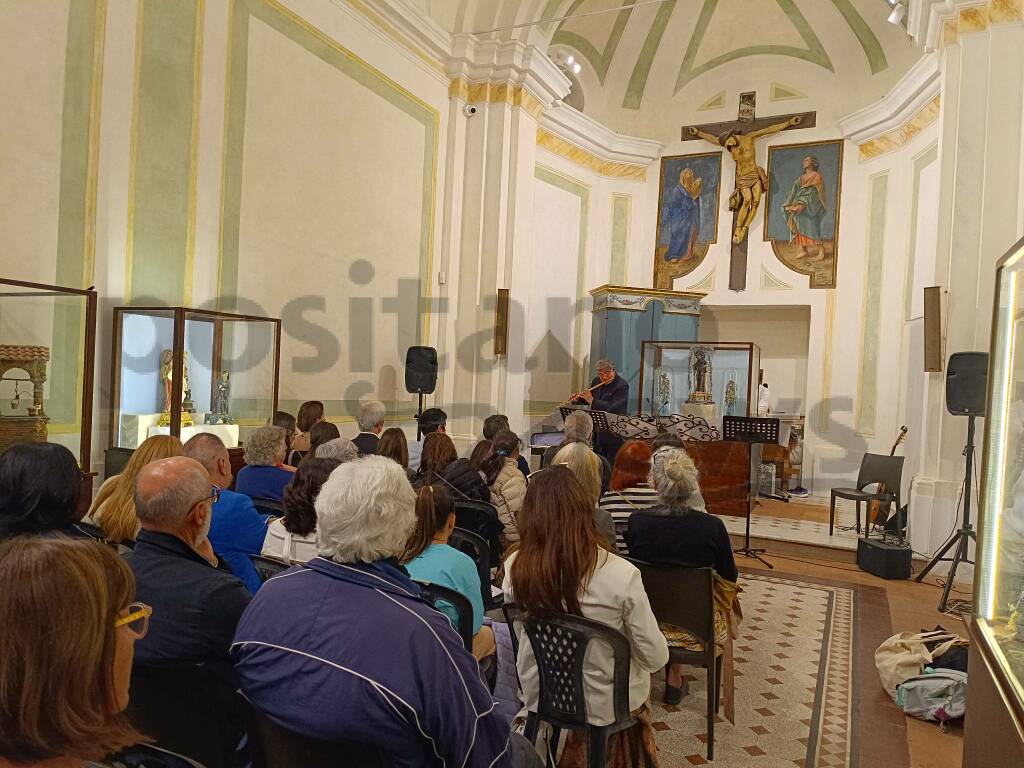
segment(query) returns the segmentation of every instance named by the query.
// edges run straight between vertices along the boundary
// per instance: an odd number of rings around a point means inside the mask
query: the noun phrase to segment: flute
[[[564,402],[569,403],[576,399],[580,398],[584,393],[588,393],[593,391],[596,389],[604,386],[604,382],[599,382],[599,383],[585,390],[573,394]]]

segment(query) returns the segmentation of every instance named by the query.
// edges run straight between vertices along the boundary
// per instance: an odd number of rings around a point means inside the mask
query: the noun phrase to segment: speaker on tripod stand
[[[968,549],[971,542],[977,543],[976,533],[971,522],[971,504],[974,455],[975,418],[985,415],[987,386],[988,354],[983,352],[962,352],[951,355],[947,364],[946,381],[946,407],[952,415],[968,416],[967,442],[963,454],[965,458],[965,471],[961,525],[916,578],[920,583],[939,562],[950,562],[950,568],[938,608],[939,612],[945,612],[949,597],[959,564],[963,562],[974,565],[968,556]],[[947,557],[948,552],[955,547],[953,557]]]
[[[405,363],[405,386],[408,393],[418,395],[417,428],[417,442],[421,436],[419,420],[423,410],[424,395],[433,393],[436,386],[438,367],[437,353],[435,348],[422,346],[408,347]]]

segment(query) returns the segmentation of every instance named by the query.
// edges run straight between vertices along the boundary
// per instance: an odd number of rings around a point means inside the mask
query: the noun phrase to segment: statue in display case
[[[21,404],[22,396],[21,383],[30,383],[32,387],[32,401],[26,408],[25,415],[14,413],[0,414],[0,451],[18,441],[46,442],[48,438],[48,418],[43,407],[44,384],[47,378],[46,369],[50,356],[50,348],[43,346],[15,345],[0,345],[0,381],[14,382],[14,393],[9,403],[11,411],[16,411]],[[16,370],[25,372],[23,376],[8,375]]]
[[[689,379],[690,393],[686,403],[714,404],[712,392],[712,362],[713,348],[705,346],[693,347],[690,362]]]
[[[205,424],[230,424],[234,422],[229,410],[230,392],[230,374],[223,371],[214,387],[211,405],[211,412],[205,415]]]
[[[164,427],[169,426],[171,422],[171,408],[173,385],[173,352],[169,349],[163,349],[160,354],[160,377],[165,389],[164,408],[157,425]],[[194,405],[191,401],[191,394],[188,379],[188,353],[184,352],[183,373],[182,403],[181,426],[193,426],[193,421],[191,415],[195,410]]]

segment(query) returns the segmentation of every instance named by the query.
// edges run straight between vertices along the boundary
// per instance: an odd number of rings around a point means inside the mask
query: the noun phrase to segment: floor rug
[[[736,768],[756,766],[766,768],[907,768],[909,761],[904,718],[880,687],[873,663],[873,649],[892,633],[885,590],[848,583],[748,570],[741,573],[743,620],[735,647],[736,724],[731,724],[719,715],[715,723],[715,765]],[[690,692],[678,707],[662,704],[663,674],[655,677],[652,693],[653,717],[662,768],[706,764],[706,678],[703,670],[687,668]]]

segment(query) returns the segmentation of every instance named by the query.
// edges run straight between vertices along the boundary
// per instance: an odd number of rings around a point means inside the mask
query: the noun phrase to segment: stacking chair
[[[448,544],[472,558],[476,564],[481,585],[482,598],[485,610],[493,610],[501,607],[503,600],[502,595],[492,596],[490,573],[490,551],[487,543],[482,537],[470,531],[456,527],[451,533]]]
[[[284,507],[283,502],[273,499],[254,497],[250,497],[258,513],[262,515],[270,515],[276,517],[280,517],[284,515]]]
[[[500,565],[502,550],[502,543],[501,538],[504,528],[498,516],[496,508],[491,503],[463,498],[455,498],[456,527],[469,531],[482,538],[487,544],[490,558],[489,567],[496,568]]]
[[[905,457],[867,453],[863,457],[855,488],[841,487],[831,489],[829,535],[833,535],[835,520],[835,507],[837,498],[854,500],[856,508],[856,532],[861,533],[861,502],[886,501],[893,502],[897,511],[900,507],[900,492],[903,466]],[[863,491],[865,487],[874,484],[884,485],[885,491],[872,493]],[[865,527],[870,529],[870,522],[865,518]]]
[[[420,589],[421,597],[431,604],[435,609],[439,610],[438,603],[443,601],[454,606],[458,614],[459,620],[456,629],[468,651],[472,652],[473,646],[473,613],[471,601],[458,591],[442,585],[427,581],[415,580]]]
[[[247,727],[254,768],[390,768],[391,763],[380,749],[368,745],[351,742],[329,742],[301,735],[280,726],[254,707],[250,707],[247,719]]]
[[[552,725],[552,753],[556,751],[562,729],[584,732],[587,742],[587,768],[605,768],[607,760],[607,741],[609,736],[633,726],[638,721],[630,714],[629,691],[630,647],[626,636],[607,625],[591,619],[560,613],[528,614],[507,603],[503,609],[508,620],[513,642],[517,645],[515,624],[522,624],[530,642],[538,667],[539,688],[538,711],[528,713],[524,734],[531,742],[535,741],[541,720]],[[612,682],[614,722],[600,727],[589,723],[584,690],[584,667],[587,650],[591,642],[604,642],[612,648],[614,668]]]
[[[722,666],[722,657],[715,646],[715,625],[714,575],[711,567],[694,567],[678,564],[655,564],[631,559],[640,571],[644,586],[653,612],[659,623],[670,624],[692,635],[694,650],[670,646],[669,664],[677,663],[706,668],[707,675],[707,761],[713,760],[715,719],[720,705]]]
[[[261,582],[266,582],[267,580],[291,567],[291,564],[278,559],[260,555],[255,555],[251,554],[249,556],[256,570]]]

